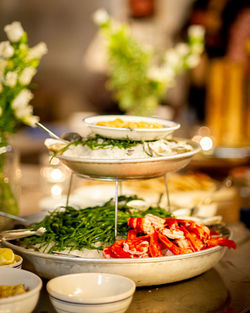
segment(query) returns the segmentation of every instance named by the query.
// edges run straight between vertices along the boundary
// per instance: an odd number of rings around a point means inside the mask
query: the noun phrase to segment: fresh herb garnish
[[[128,149],[144,142],[140,141],[136,141],[129,139],[121,139],[123,140],[118,139],[106,138],[99,135],[94,136],[96,137],[89,137],[85,140],[75,141],[69,144],[68,146],[71,145],[78,146],[76,145],[88,146],[91,150],[106,149],[114,149],[112,148],[117,147],[120,149]]]
[[[80,145],[84,146],[88,146],[91,150],[108,149],[112,150],[116,147],[120,149],[130,149],[134,147],[139,144],[143,144],[145,142],[141,141],[137,141],[129,139],[130,138],[124,139],[115,139],[103,137],[99,135],[94,136],[96,137],[89,137],[85,139],[73,141],[68,144],[58,151],[54,153],[52,158],[56,157],[58,154],[62,154],[64,152],[71,146],[76,146]]]
[[[52,253],[54,251],[62,251],[66,249],[75,250],[81,250],[84,248],[102,250],[105,245],[110,245],[115,241],[114,230],[114,221],[115,217],[114,200],[111,199],[101,206],[90,207],[83,209],[75,209],[69,206],[62,209],[58,209],[53,211],[40,222],[31,225],[30,228],[35,230],[41,227],[46,227],[46,232],[41,236],[31,236],[20,240],[28,248],[38,245],[39,249],[45,249],[51,246],[48,253]],[[140,199],[136,196],[120,196],[118,199],[118,236],[125,238],[129,229],[127,225],[127,221],[129,217],[143,217],[148,213],[162,217],[168,217],[172,215],[162,208],[158,207],[151,207],[144,211],[143,211],[126,206],[128,201]]]

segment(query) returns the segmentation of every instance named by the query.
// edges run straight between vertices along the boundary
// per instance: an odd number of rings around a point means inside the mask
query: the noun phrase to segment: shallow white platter
[[[203,273],[215,265],[223,256],[226,248],[219,246],[196,252],[186,254],[151,258],[129,259],[111,259],[75,257],[71,255],[57,255],[38,252],[21,247],[13,241],[2,240],[3,245],[12,249],[24,259],[23,268],[36,272],[42,277],[49,279],[65,274],[85,272],[97,272],[117,274],[125,276],[134,280],[137,286],[146,286],[157,285],[180,281],[186,279],[194,277]],[[48,213],[43,211],[26,217],[29,223],[40,222]],[[227,238],[230,238],[230,230],[222,224],[213,225],[213,230],[217,231]]]
[[[192,146],[193,150],[192,151],[161,157],[155,157],[143,159],[116,159],[112,160],[104,159],[87,159],[78,157],[58,155],[57,157],[74,172],[85,177],[96,179],[111,180],[115,180],[144,179],[158,177],[162,176],[169,172],[176,171],[186,166],[191,160],[193,156],[200,151],[200,145],[191,140],[186,140],[186,143]]]
[[[83,120],[86,125],[91,129],[92,133],[100,135],[106,137],[116,139],[129,139],[138,141],[155,140],[165,138],[171,134],[180,127],[180,124],[167,120],[158,118],[148,117],[135,116],[119,115],[98,115],[96,116],[87,117]],[[106,121],[112,121],[117,118],[124,120],[122,121],[131,122],[144,122],[161,124],[164,127],[160,128],[154,128],[150,129],[144,128],[125,128],[111,127],[96,125],[96,123]]]
[[[94,272],[111,273],[125,276],[135,281],[137,286],[147,286],[164,284],[183,280],[194,277],[203,273],[214,266],[223,256],[226,248],[219,246],[197,252],[187,254],[154,258],[128,259],[96,259],[72,257],[57,255],[46,254],[26,249],[18,246],[10,242],[3,240],[4,246],[11,248],[24,258],[24,268],[34,271],[42,277],[49,279],[65,274],[85,272]]]

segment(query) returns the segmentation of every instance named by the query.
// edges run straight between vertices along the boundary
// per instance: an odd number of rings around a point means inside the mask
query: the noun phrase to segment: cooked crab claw
[[[130,258],[155,257],[184,254],[195,252],[217,246],[219,245],[235,249],[237,244],[233,241],[223,237],[218,233],[210,229],[206,226],[195,222],[191,220],[171,218],[161,218],[148,213],[144,218],[136,217],[132,217],[128,219],[127,223],[130,228],[126,239],[116,241],[112,246],[104,248],[103,252],[104,258]]]
[[[149,255],[149,247],[148,236],[144,236],[142,237],[137,237],[132,239],[128,239],[120,240],[116,241],[112,246],[104,248],[103,253],[104,258],[139,258],[148,257]]]
[[[218,245],[227,247],[232,249],[236,249],[236,245],[234,241],[226,238],[220,237],[216,237],[218,238],[213,238],[209,239],[207,243],[207,247],[213,247]]]

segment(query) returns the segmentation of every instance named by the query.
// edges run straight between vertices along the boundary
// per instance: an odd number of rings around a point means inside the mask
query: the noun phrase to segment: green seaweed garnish
[[[28,248],[33,248],[37,245],[37,250],[45,249],[50,246],[48,253],[52,253],[55,251],[62,251],[66,249],[73,250],[81,250],[84,248],[102,250],[105,245],[110,245],[115,241],[114,226],[115,213],[114,204],[114,199],[111,199],[100,206],[90,207],[82,209],[76,209],[69,206],[57,209],[53,211],[40,222],[30,225],[30,228],[36,230],[41,227],[46,228],[46,232],[41,236],[32,236],[19,240]],[[125,238],[129,229],[127,225],[127,221],[129,217],[143,217],[148,213],[161,217],[171,217],[172,215],[164,209],[159,207],[149,207],[145,212],[138,209],[132,209],[126,204],[132,200],[138,200],[138,196],[119,196],[118,201],[118,236]]]

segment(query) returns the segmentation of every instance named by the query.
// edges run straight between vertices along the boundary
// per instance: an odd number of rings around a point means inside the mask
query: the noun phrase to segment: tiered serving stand
[[[200,151],[199,145],[191,141],[187,141],[188,144],[192,146],[193,150],[189,152],[182,153],[175,155],[163,157],[159,157],[144,159],[116,160],[98,160],[77,158],[73,157],[59,156],[58,157],[64,164],[72,170],[69,189],[67,199],[68,204],[71,188],[72,181],[74,173],[75,174],[83,178],[106,181],[115,181],[115,235],[117,235],[117,215],[119,182],[127,180],[139,180],[150,179],[164,176],[164,178],[168,203],[168,208],[170,211],[170,205],[167,181],[167,173],[178,170],[186,166],[190,161],[193,155]]]
[[[21,247],[7,241],[3,241],[5,245],[13,249],[24,258],[26,267],[36,272],[41,276],[49,279],[64,274],[82,272],[102,272],[118,274],[126,276],[134,280],[138,286],[144,286],[157,285],[184,280],[199,275],[212,267],[220,260],[224,253],[225,248],[219,246],[197,252],[187,254],[152,258],[124,259],[99,259],[81,258],[68,256],[47,254],[33,251]],[[114,181],[115,185],[115,215],[114,228],[115,236],[117,236],[117,217],[119,185],[122,181],[129,180],[149,179],[164,176],[165,180],[166,193],[168,201],[168,210],[170,210],[170,206],[167,181],[167,173],[176,171],[186,166],[194,155],[200,151],[199,145],[194,142],[186,140],[186,142],[193,147],[192,151],[168,156],[143,159],[115,160],[97,160],[73,157],[59,156],[59,159],[68,167],[72,170],[67,202],[70,195],[72,179],[74,174],[84,178],[96,180],[109,181]],[[224,236],[229,236],[229,230],[222,227],[220,230]],[[127,134],[138,135],[137,133],[129,129]],[[91,127],[93,120],[87,122]],[[108,135],[102,133],[103,128],[101,128],[101,135]],[[94,126],[96,133],[98,133],[98,129]],[[107,116],[112,120],[113,116]],[[176,129],[176,125],[172,125]]]

